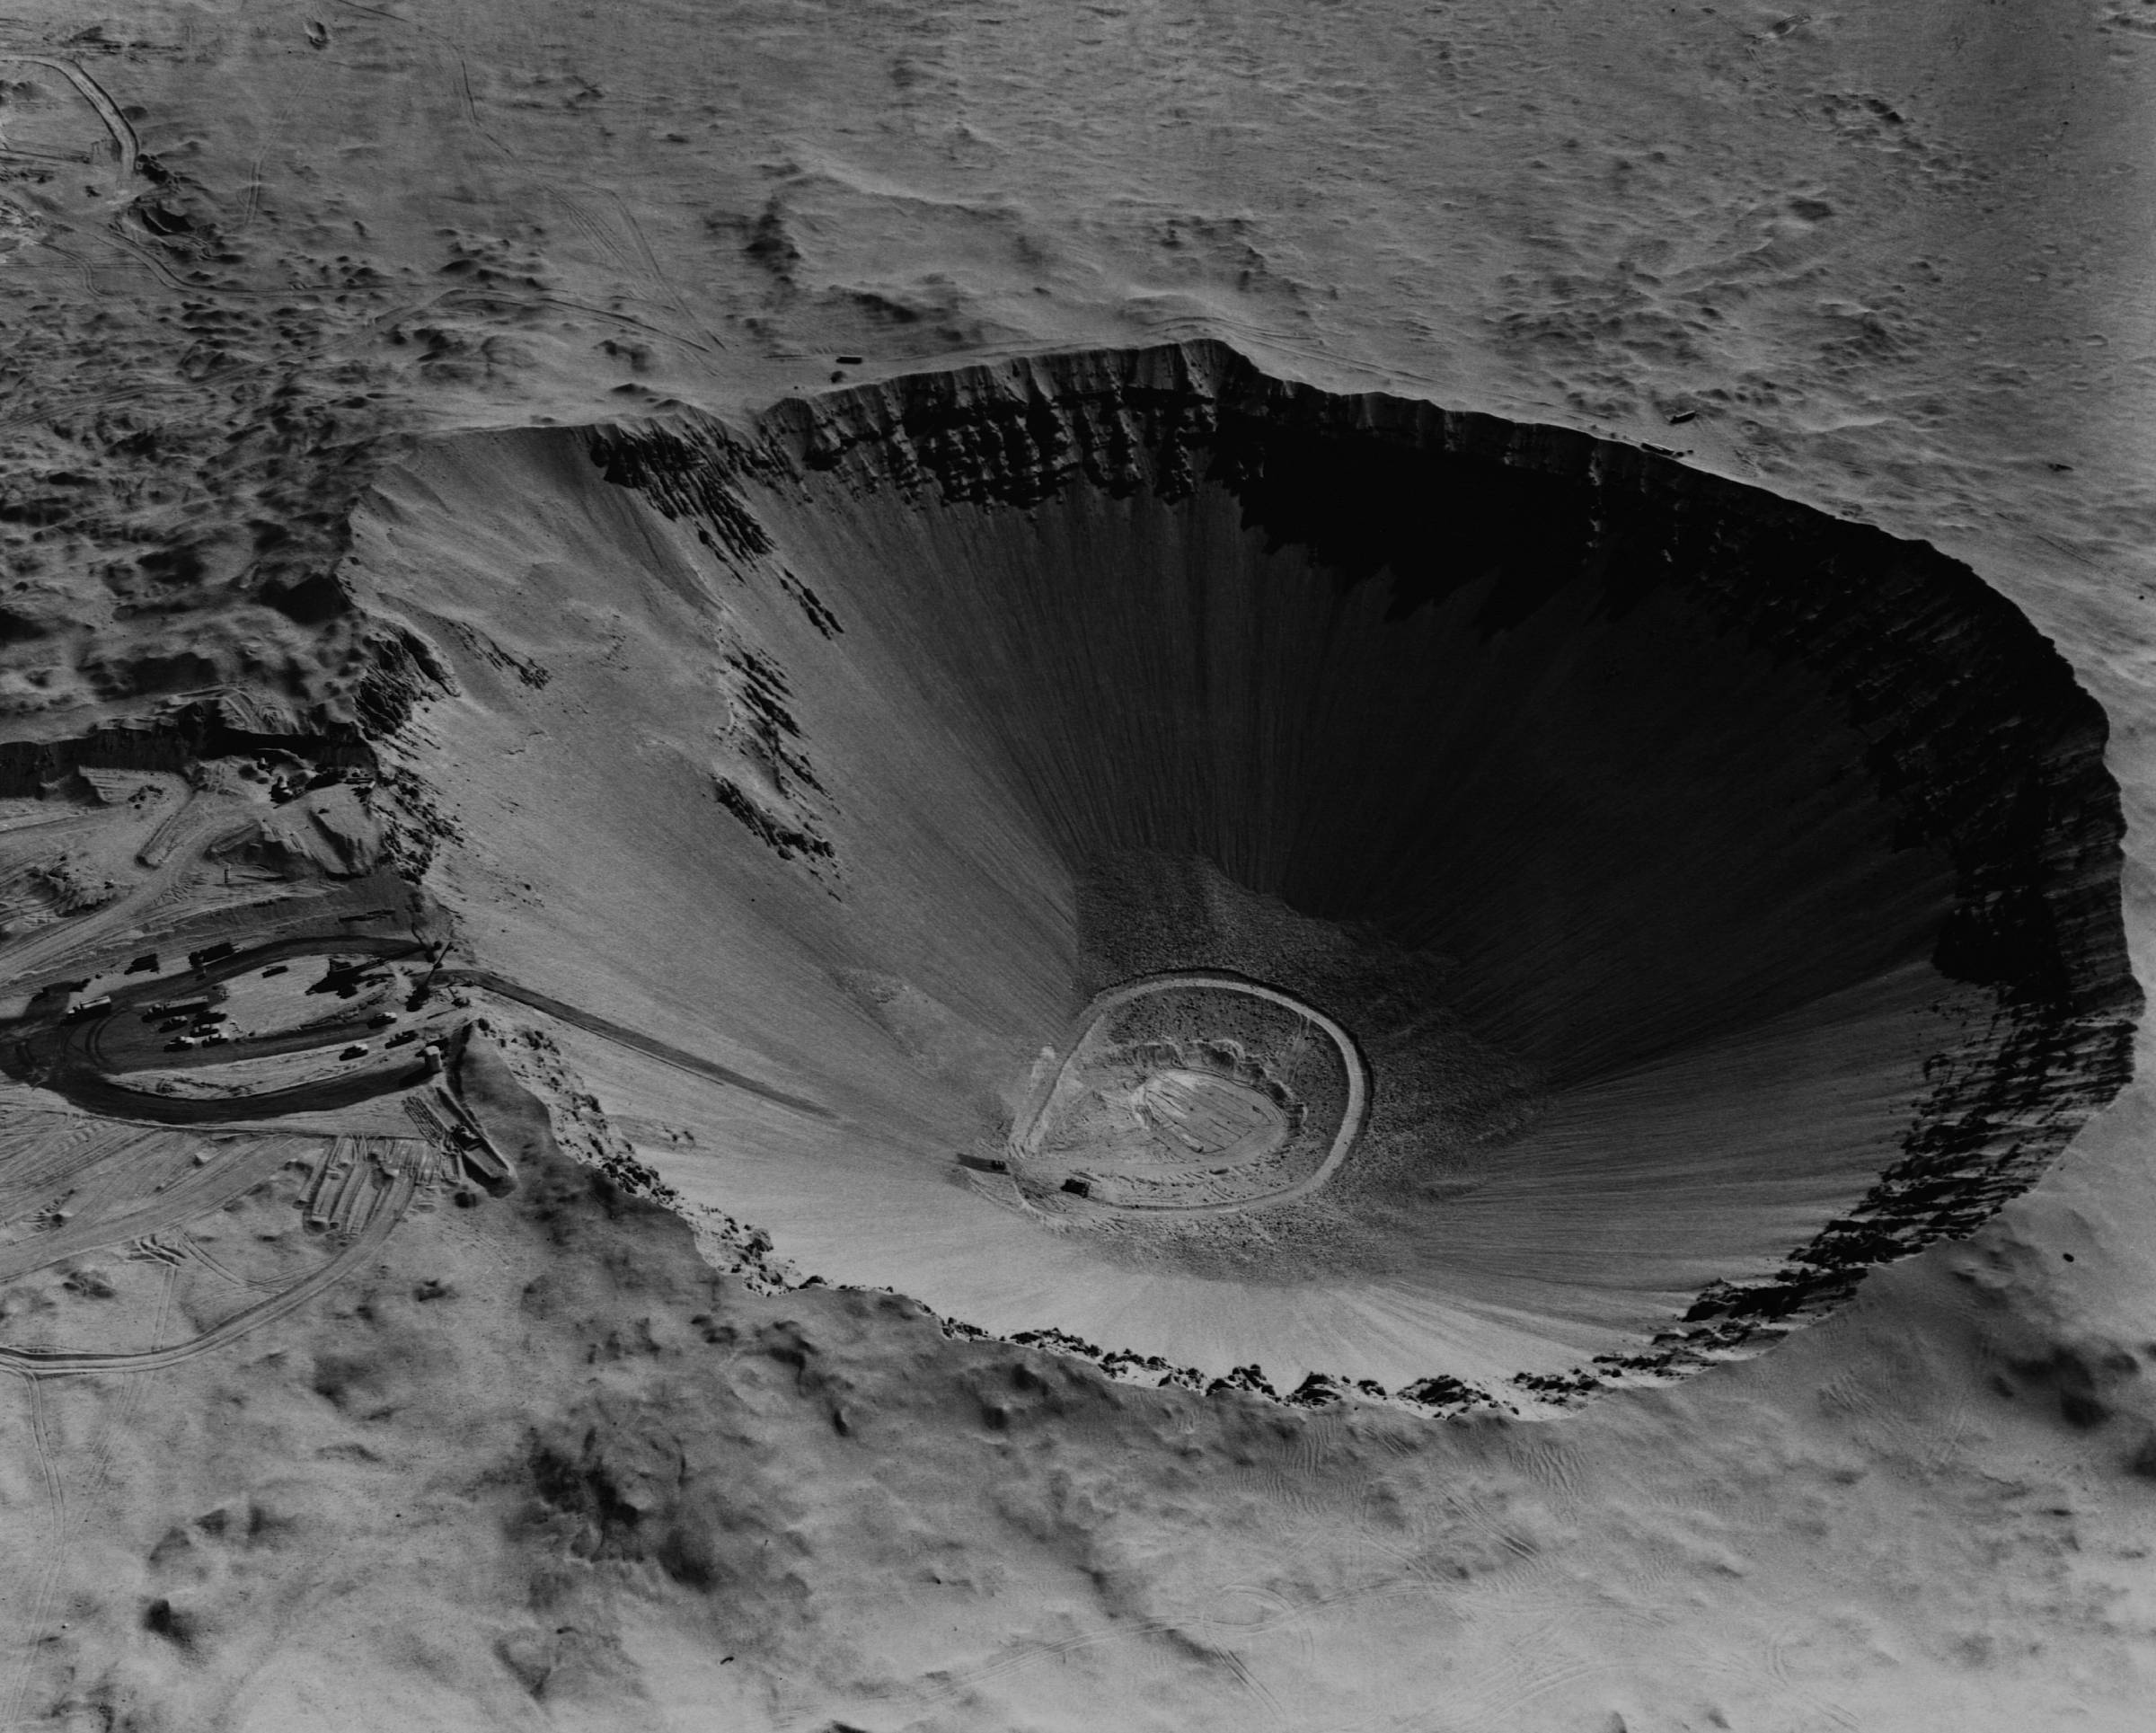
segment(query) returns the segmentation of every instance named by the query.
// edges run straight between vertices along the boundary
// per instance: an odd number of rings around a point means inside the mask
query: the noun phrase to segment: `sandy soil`
[[[647,775],[685,796],[617,835],[562,836],[518,788],[562,743],[497,694],[546,696],[556,664],[649,646],[520,544],[437,572],[428,630],[473,705],[411,714],[422,653],[365,608],[367,545],[339,585],[354,504],[420,440],[687,405],[737,416],[830,384],[1068,345],[1224,337],[1276,374],[1604,433],[1944,548],[2024,609],[2104,705],[2129,823],[2125,899],[2136,973],[2156,965],[2150,797],[2156,785],[2152,22],[2123,0],[2034,9],[1962,2],[1798,14],[1750,3],[1605,14],[1570,5],[655,7],[599,14],[552,3],[242,7],[174,4],[18,7],[0,38],[0,282],[7,333],[0,688],[7,742],[57,743],[171,703],[231,703],[250,732],[399,728],[384,791],[393,849],[425,857],[482,967],[784,1093],[913,1051],[896,1141],[960,1147],[1010,1102],[951,1107],[946,1073],[1052,1041],[1057,1006],[969,1004],[960,984],[817,954],[720,995],[851,1032],[823,1048],[713,1040],[676,954],[695,909],[655,902],[616,956],[588,950],[637,856],[713,849],[735,821],[702,796],[720,777],[790,824],[804,794],[724,641],[649,651],[707,665],[705,750],[677,763],[656,729]],[[817,1132],[800,1113],[473,991],[571,1160],[539,1154],[506,1199],[425,1194],[338,1284],[217,1349],[146,1370],[11,1376],[0,1396],[0,1725],[66,1728],[1203,1729],[1529,1730],[2139,1728],[2156,1659],[2156,1225],[2146,1085],[2125,1092],[2043,1181],[1974,1236],[1873,1275],[1852,1307],[1759,1358],[1542,1425],[1135,1389],[1051,1354],[958,1339],[896,1295],[754,1287],[712,1270],[679,1217],[623,1194],[595,1163],[701,1153],[722,1197],[738,1144],[805,1159]],[[225,1172],[191,1131],[101,1127],[14,1084],[4,1094],[8,1233],[31,1232],[79,1163],[117,1217],[172,1175]],[[276,891],[52,834],[35,877],[0,884],[18,967],[70,957],[47,915],[185,877],[170,933]],[[164,1278],[120,1242],[65,1253],[126,1280],[35,1278],[23,1310],[97,1319],[93,1347],[177,1341]],[[755,895],[773,954],[829,887],[807,871]],[[66,797],[115,839],[164,797]],[[457,808],[429,809],[412,780],[433,756],[470,766]],[[708,1248],[755,1246],[749,1225],[690,1209]],[[247,1158],[318,1159],[334,1126]],[[132,906],[91,962],[124,968]],[[384,543],[413,495],[372,502]]]

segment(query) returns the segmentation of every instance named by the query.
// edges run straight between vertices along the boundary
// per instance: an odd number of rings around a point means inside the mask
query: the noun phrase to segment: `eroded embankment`
[[[893,1285],[1002,1331],[1046,1327],[1188,1364],[1334,1371],[1396,1385],[1435,1373],[1551,1393],[1678,1370],[1759,1342],[1845,1298],[1864,1269],[1973,1225],[2030,1180],[2125,1079],[2137,995],[2119,941],[2117,796],[2102,767],[2103,719],[2055,653],[2001,597],[1938,553],[1584,435],[1273,382],[1224,350],[1199,346],[968,368],[781,406],[747,432],[701,420],[453,441],[392,476],[354,545],[362,596],[429,645],[455,692],[426,712],[431,782],[507,894],[463,909],[543,993],[549,968],[648,1008],[629,1020],[837,1115],[824,1131],[705,1095],[727,1161],[653,1156],[683,1190],[765,1224],[803,1265],[835,1279]],[[1341,1022],[1370,1057],[1373,1102],[1364,1149],[1315,1197],[1206,1231],[1046,1233],[953,1183],[952,1149],[993,1142],[1085,999],[1137,974],[1210,968],[1267,982]],[[514,740],[513,797],[489,751]]]

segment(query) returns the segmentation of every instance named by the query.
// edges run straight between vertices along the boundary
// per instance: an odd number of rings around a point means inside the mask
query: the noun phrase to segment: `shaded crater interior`
[[[1970,1228],[2033,1179],[2125,1078],[2137,995],[2120,938],[2118,797],[2103,767],[2104,719],[2046,641],[1997,594],[1938,553],[1586,436],[1271,380],[1226,349],[1201,345],[1038,358],[782,403],[747,429],[696,419],[454,441],[385,484],[377,534],[358,540],[377,594],[465,677],[427,724],[450,740],[430,772],[452,795],[478,784],[455,734],[601,692],[636,725],[538,750],[527,774],[596,835],[627,802],[680,799],[685,765],[702,783],[694,863],[625,848],[610,919],[665,929],[667,943],[617,933],[590,962],[844,1118],[843,1131],[731,1119],[722,1155],[660,1162],[682,1189],[764,1225],[808,1269],[901,1288],[998,1332],[1047,1329],[1169,1363],[1411,1385],[1436,1375],[1552,1393],[1689,1369],[1838,1303],[1869,1266]],[[1167,1224],[1049,1219],[999,1193],[994,1155],[1086,1005],[1120,983],[1182,970],[1229,972],[1337,1019],[1369,1065],[1368,1122],[1323,1187],[1277,1206]],[[1164,1125],[1201,1153],[1269,1151],[1311,1112],[1286,1073],[1295,1018],[1253,1021],[1208,1083],[1189,1043],[1224,1039],[1194,999],[1158,1030],[1132,1025],[1101,1062],[1124,1180]],[[538,605],[638,616],[611,665],[533,640],[566,688],[498,677]],[[531,577],[505,590],[501,548]],[[482,615],[496,657],[469,653]]]

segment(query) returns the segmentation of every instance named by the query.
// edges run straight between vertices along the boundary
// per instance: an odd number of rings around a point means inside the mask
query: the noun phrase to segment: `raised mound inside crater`
[[[1206,347],[1039,359],[783,403],[746,431],[699,420],[445,441],[387,480],[356,542],[369,606],[402,616],[456,691],[429,708],[411,745],[455,830],[436,876],[478,959],[827,1109],[826,1121],[740,1090],[593,1066],[609,1104],[673,1130],[641,1145],[684,1195],[762,1226],[804,1271],[906,1291],[993,1331],[1050,1331],[1174,1366],[1548,1392],[1685,1369],[1835,1304],[1869,1265],[1970,1227],[2028,1181],[2125,1078],[2136,995],[2118,936],[2118,814],[2099,711],[2014,609],[1938,553],[1584,436],[1284,385]]]
[[[1010,1179],[1005,1196],[1023,1207],[1079,1223],[1235,1215],[1285,1205],[1327,1184],[1356,1146],[1368,1105],[1367,1070],[1351,1039],[1333,1019],[1276,989],[1225,976],[1173,972],[1126,984],[1100,995],[1082,1013],[1067,1048],[1045,1067],[999,1156],[984,1154],[965,1164]]]

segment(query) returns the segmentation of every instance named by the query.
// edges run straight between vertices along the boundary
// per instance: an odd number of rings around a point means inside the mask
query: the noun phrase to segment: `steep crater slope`
[[[752,1088],[593,1055],[593,1086],[635,1118],[645,1154],[686,1196],[760,1225],[804,1272],[903,1290],[981,1328],[1088,1344],[1134,1375],[1333,1376],[1432,1399],[1495,1389],[1546,1401],[1748,1350],[1846,1297],[1866,1268],[1970,1228],[2031,1180],[2125,1078],[2137,995],[2119,937],[2117,794],[2103,768],[2104,719],[2051,648],[1997,594],[1937,553],[1586,436],[1272,381],[1222,348],[1181,346],[972,367],[779,405],[747,429],[689,415],[607,429],[470,436],[417,450],[358,521],[348,577],[365,605],[430,642],[449,689],[393,745],[437,791],[447,840],[430,879],[475,961],[698,1054]]]

